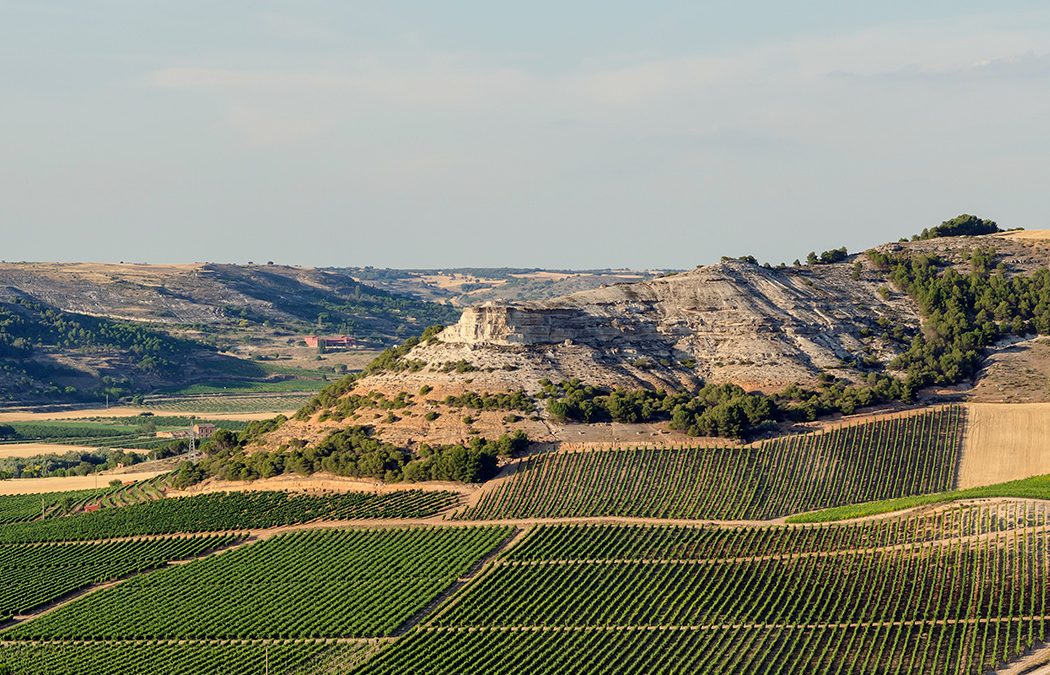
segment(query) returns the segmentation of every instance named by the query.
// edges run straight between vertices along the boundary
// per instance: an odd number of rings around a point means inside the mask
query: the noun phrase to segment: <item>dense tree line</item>
[[[0,479],[13,478],[30,478],[82,476],[122,466],[130,466],[149,459],[148,455],[144,453],[129,452],[119,449],[100,449],[91,451],[73,450],[62,453],[48,453],[27,457],[13,457],[0,459]]]
[[[0,358],[28,358],[39,348],[90,349],[117,348],[132,356],[138,368],[149,373],[166,373],[180,366],[182,358],[196,350],[205,349],[204,345],[164,334],[136,323],[117,321],[65,312],[26,298],[17,298],[12,301],[0,303]]]
[[[868,255],[878,267],[887,272],[890,279],[916,301],[923,316],[923,330],[913,337],[907,351],[891,364],[892,368],[904,371],[910,387],[957,383],[975,375],[984,357],[986,348],[1003,337],[1050,333],[1050,270],[1043,268],[1028,275],[1008,275],[1004,265],[997,263],[994,251],[976,248],[968,260],[969,271],[964,273],[935,256],[923,254],[888,254],[872,251]]]
[[[965,236],[973,236],[996,233],[1001,231],[996,222],[986,219],[982,219],[976,216],[968,214],[962,214],[931,228],[924,228],[920,234],[913,236],[912,240],[924,240],[942,237]]]
[[[697,436],[719,436],[741,438],[749,436],[778,419],[780,412],[774,400],[760,393],[749,393],[735,384],[707,384],[695,392],[612,389],[586,384],[574,379],[555,384],[546,380],[541,383],[548,413],[556,420],[591,423],[600,422],[632,423],[670,420],[672,428]]]
[[[807,256],[807,264],[811,265],[820,264],[830,264],[845,261],[848,257],[848,249],[844,246],[839,248],[825,251],[818,256],[816,253],[811,251]]]
[[[475,439],[466,445],[456,444],[437,446],[421,445],[416,454],[407,448],[384,442],[374,436],[371,427],[355,426],[334,431],[318,443],[311,445],[297,438],[271,451],[247,448],[251,443],[277,428],[284,420],[279,418],[251,424],[239,433],[220,429],[201,447],[204,457],[196,464],[186,462],[179,468],[175,481],[178,485],[191,484],[211,475],[228,480],[251,480],[291,473],[306,475],[322,471],[342,476],[374,478],[388,482],[434,480],[446,480],[466,482],[483,482],[495,474],[499,457],[517,454],[528,446],[528,438],[520,431],[493,440]]]
[[[525,412],[533,412],[535,408],[535,400],[522,389],[514,392],[493,394],[468,391],[458,395],[449,395],[442,401],[446,406],[460,408],[468,408],[476,410],[499,410]]]

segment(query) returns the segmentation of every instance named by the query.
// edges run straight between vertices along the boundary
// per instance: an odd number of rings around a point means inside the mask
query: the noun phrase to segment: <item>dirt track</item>
[[[1050,403],[1013,404],[972,403],[966,404],[968,419],[959,471],[959,489],[994,484],[1042,474],[1050,473]]]

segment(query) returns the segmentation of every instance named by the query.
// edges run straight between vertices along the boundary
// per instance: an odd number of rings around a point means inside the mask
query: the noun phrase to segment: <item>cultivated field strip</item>
[[[672,672],[897,673],[981,673],[1012,659],[1045,638],[1050,615],[1050,510],[1044,502],[1012,501],[955,505],[911,516],[844,525],[727,528],[652,526],[543,526],[535,529],[423,626],[378,654],[358,671],[364,673],[404,673],[407,663],[427,662],[426,672],[525,672],[668,673]]]
[[[39,640],[206,639],[214,640],[361,637],[387,636],[438,596],[486,554],[506,540],[514,530],[508,527],[428,528],[419,527],[378,530],[314,530],[278,536],[219,555],[136,577],[109,589],[105,589],[3,633],[3,639]]]
[[[168,562],[194,558],[241,541],[243,537],[236,535],[218,535],[134,541],[64,544],[0,544],[0,576],[3,580],[0,590],[0,621],[28,612],[35,607],[57,600],[77,590],[162,566]]]
[[[47,493],[43,494],[35,493],[8,495],[0,495],[0,525],[35,520],[47,515],[60,505],[68,505],[71,510],[78,508],[103,496],[111,490],[109,488]]]
[[[311,392],[269,394],[265,393],[251,394],[227,394],[178,396],[148,399],[143,406],[153,410],[178,413],[195,413],[199,414],[216,413],[226,414],[241,413],[272,412],[277,413],[295,411],[307,404],[315,394]]]
[[[456,518],[471,519],[608,516],[733,520],[773,519],[799,512],[868,501],[944,491],[954,486],[965,419],[962,406],[947,406],[913,416],[856,424],[818,433],[785,437],[744,448],[637,449],[537,454],[524,459],[517,472],[482,494],[477,503],[456,514]]]
[[[213,493],[189,497],[169,498],[40,521],[15,523],[0,528],[0,543],[44,541],[73,541],[160,534],[212,532],[263,529],[323,520],[422,518],[432,516],[458,503],[460,495],[449,491],[401,490],[384,493],[365,493],[303,494],[272,491]]]
[[[364,642],[291,641],[258,642],[238,641],[206,642],[150,642],[85,642],[41,643],[20,643],[0,642],[0,664],[7,666],[12,673],[45,673],[49,675],[128,674],[200,675],[206,673],[221,673],[225,675],[257,675],[261,673],[308,675],[327,675],[347,671],[374,649],[374,645]]]
[[[420,631],[382,652],[353,672],[357,675],[397,675],[415,672],[432,674],[493,673],[628,675],[759,673],[838,674],[879,673],[928,675],[944,673],[982,673],[981,669],[952,660],[957,656],[943,646],[968,640],[974,653],[990,653],[997,633],[956,625],[906,625],[881,627],[772,628],[695,630],[668,628],[649,629],[629,628],[617,630],[588,629],[528,631],[524,630]]]

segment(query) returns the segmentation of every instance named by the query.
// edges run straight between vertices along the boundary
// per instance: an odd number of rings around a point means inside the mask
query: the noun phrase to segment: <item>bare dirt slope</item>
[[[967,408],[967,425],[959,474],[959,488],[965,488],[999,483],[1031,476],[1050,473],[1050,403],[1001,404],[997,403],[968,403]]]
[[[970,393],[969,398],[976,402],[1018,403],[1025,402],[1050,402],[1050,338],[1041,337],[1002,346],[989,356],[982,369],[975,387]]]

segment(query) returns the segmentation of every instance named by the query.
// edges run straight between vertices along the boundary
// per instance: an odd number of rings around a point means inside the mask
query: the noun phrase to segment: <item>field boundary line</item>
[[[61,596],[47,603],[33,607],[31,612],[12,616],[0,623],[0,642],[4,642],[3,632],[18,625],[40,618],[72,603],[88,595],[117,586],[137,577],[162,570],[179,566],[225,553],[247,545],[255,541],[254,538],[241,532],[242,538],[209,550],[203,554],[181,560],[169,560],[153,568],[132,572],[123,576],[100,583],[91,584]],[[89,544],[94,542],[76,542]]]
[[[455,580],[448,588],[421,610],[401,624],[391,635],[398,637],[402,636],[417,625],[428,624],[447,612],[449,608],[455,605],[458,597],[463,597],[461,591],[479,578],[483,578],[491,569],[499,564],[498,557],[510,550],[522,540],[531,529],[515,527],[507,538],[481,558],[465,573]]]
[[[970,617],[947,619],[911,619],[876,621],[797,623],[735,623],[684,625],[596,625],[583,626],[561,625],[481,626],[474,625],[442,626],[424,625],[420,629],[427,632],[441,633],[474,632],[605,632],[660,631],[775,630],[808,630],[841,629],[959,625],[976,625],[1015,622],[1049,621],[1050,615],[1033,615],[1029,616],[987,617]]]

